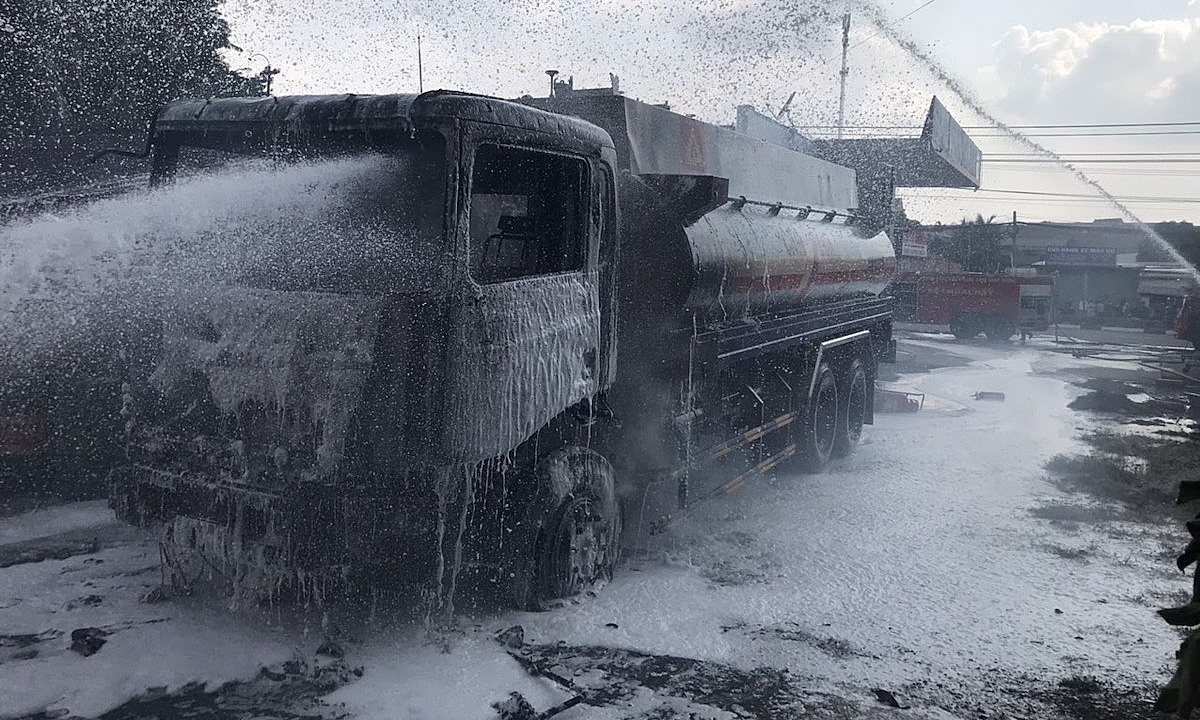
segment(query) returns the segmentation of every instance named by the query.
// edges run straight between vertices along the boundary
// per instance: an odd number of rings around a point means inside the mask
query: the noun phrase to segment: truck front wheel
[[[616,493],[613,467],[604,457],[586,448],[568,447],[553,453],[539,462],[536,472],[536,498],[526,509],[529,513],[522,525],[532,535],[531,542],[510,550],[519,556],[511,559],[515,566],[509,575],[517,606],[539,610],[549,601],[575,596],[612,578],[618,558],[622,525],[621,509]]]
[[[822,363],[817,369],[812,392],[805,406],[802,419],[797,430],[796,444],[801,466],[806,472],[815,473],[820,472],[829,461],[833,453],[839,417],[838,389],[835,376],[828,364]]]
[[[837,424],[837,431],[833,448],[833,455],[840,457],[849,456],[859,444],[866,415],[867,401],[867,376],[861,359],[854,358],[849,363],[844,372],[840,389],[843,402]]]

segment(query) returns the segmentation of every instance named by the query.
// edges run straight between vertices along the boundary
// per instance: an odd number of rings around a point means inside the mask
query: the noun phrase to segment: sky
[[[230,52],[234,66],[258,69],[267,61],[281,70],[273,88],[276,93],[414,91],[418,86],[416,36],[422,35],[423,87],[457,89],[505,97],[546,93],[548,68],[575,78],[577,86],[606,86],[609,72],[619,75],[624,93],[717,123],[730,124],[740,103],[776,112],[795,90],[788,120],[817,135],[836,124],[842,12],[852,16],[845,123],[850,134],[916,134],[933,95],[939,96],[984,151],[983,186],[979,191],[902,190],[908,215],[926,222],[954,222],[977,214],[1025,220],[1087,221],[1096,218],[1200,221],[1200,188],[1194,179],[1200,164],[1200,0],[847,0],[843,3],[819,0],[547,0],[227,0],[224,9],[240,52]],[[1028,130],[1035,143],[1072,159],[1087,178],[1123,201],[1124,211],[1101,197],[1098,189],[995,129],[996,120],[1009,125],[1072,125]],[[950,83],[896,41],[899,36],[945,71]],[[1118,123],[1122,127],[1080,128],[1085,125]]]

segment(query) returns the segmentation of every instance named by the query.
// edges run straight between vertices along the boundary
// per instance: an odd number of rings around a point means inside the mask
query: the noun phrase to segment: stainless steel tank
[[[621,323],[640,326],[654,325],[645,341],[655,332],[693,322],[699,327],[799,311],[819,303],[879,296],[895,273],[896,260],[892,242],[884,232],[867,238],[842,221],[825,222],[815,213],[801,220],[797,211],[779,211],[726,201],[689,222],[687,210],[679,201],[635,178],[626,178],[622,185],[622,223],[620,257]]]
[[[764,209],[745,207],[739,210],[731,204],[710,212],[684,230],[691,253],[694,279],[687,301],[688,309],[713,321],[743,318],[762,313],[784,313],[810,303],[826,300],[880,295],[894,274],[896,260],[891,240],[883,232],[871,237],[860,237],[850,225],[797,218],[795,213],[772,215]]]

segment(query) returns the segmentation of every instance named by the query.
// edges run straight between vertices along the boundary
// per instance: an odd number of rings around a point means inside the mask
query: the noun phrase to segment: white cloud
[[[1005,113],[1039,121],[1113,121],[1194,120],[1197,113],[1195,99],[1200,96],[1200,2],[1192,0],[1188,17],[1174,20],[1135,21],[1126,25],[1076,24],[1069,27],[1035,31],[1019,26],[1012,28],[995,45],[996,63],[980,70],[976,79]]]

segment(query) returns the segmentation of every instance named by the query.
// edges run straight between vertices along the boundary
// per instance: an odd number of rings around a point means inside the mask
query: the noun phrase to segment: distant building
[[[1126,223],[1119,219],[1101,219],[1086,223],[1017,223],[1013,245],[1013,260],[1016,265],[1032,265],[1042,261],[1049,265],[1073,267],[1086,265],[1107,266],[1137,262],[1138,253],[1148,240],[1147,234],[1135,224]]]
[[[1143,305],[1138,289],[1142,271],[1149,263],[1139,262],[1138,253],[1148,240],[1144,230],[1133,224],[1117,219],[1102,219],[1087,223],[1055,223],[1017,224],[1012,253],[1015,264],[1033,266],[1043,273],[1054,275],[1056,297],[1062,317],[1082,316],[1089,317],[1125,315]]]
[[[902,233],[903,241],[897,249],[897,270],[899,274],[918,273],[953,273],[962,272],[962,265],[929,251],[930,241],[949,230],[947,226],[928,228],[906,228]]]
[[[1132,223],[1126,223],[1119,219],[1101,219],[1090,222],[1072,223],[1017,223],[1012,232],[1004,233],[1000,241],[1002,247],[1007,247],[1013,268],[1033,268],[1040,274],[1054,275],[1056,303],[1063,319],[1134,314],[1166,317],[1171,314],[1172,302],[1160,302],[1146,290],[1159,287],[1162,283],[1145,283],[1147,274],[1156,278],[1172,274],[1179,265],[1139,261],[1139,253],[1150,239],[1145,230]],[[929,237],[946,236],[956,225],[935,225],[908,232]]]

